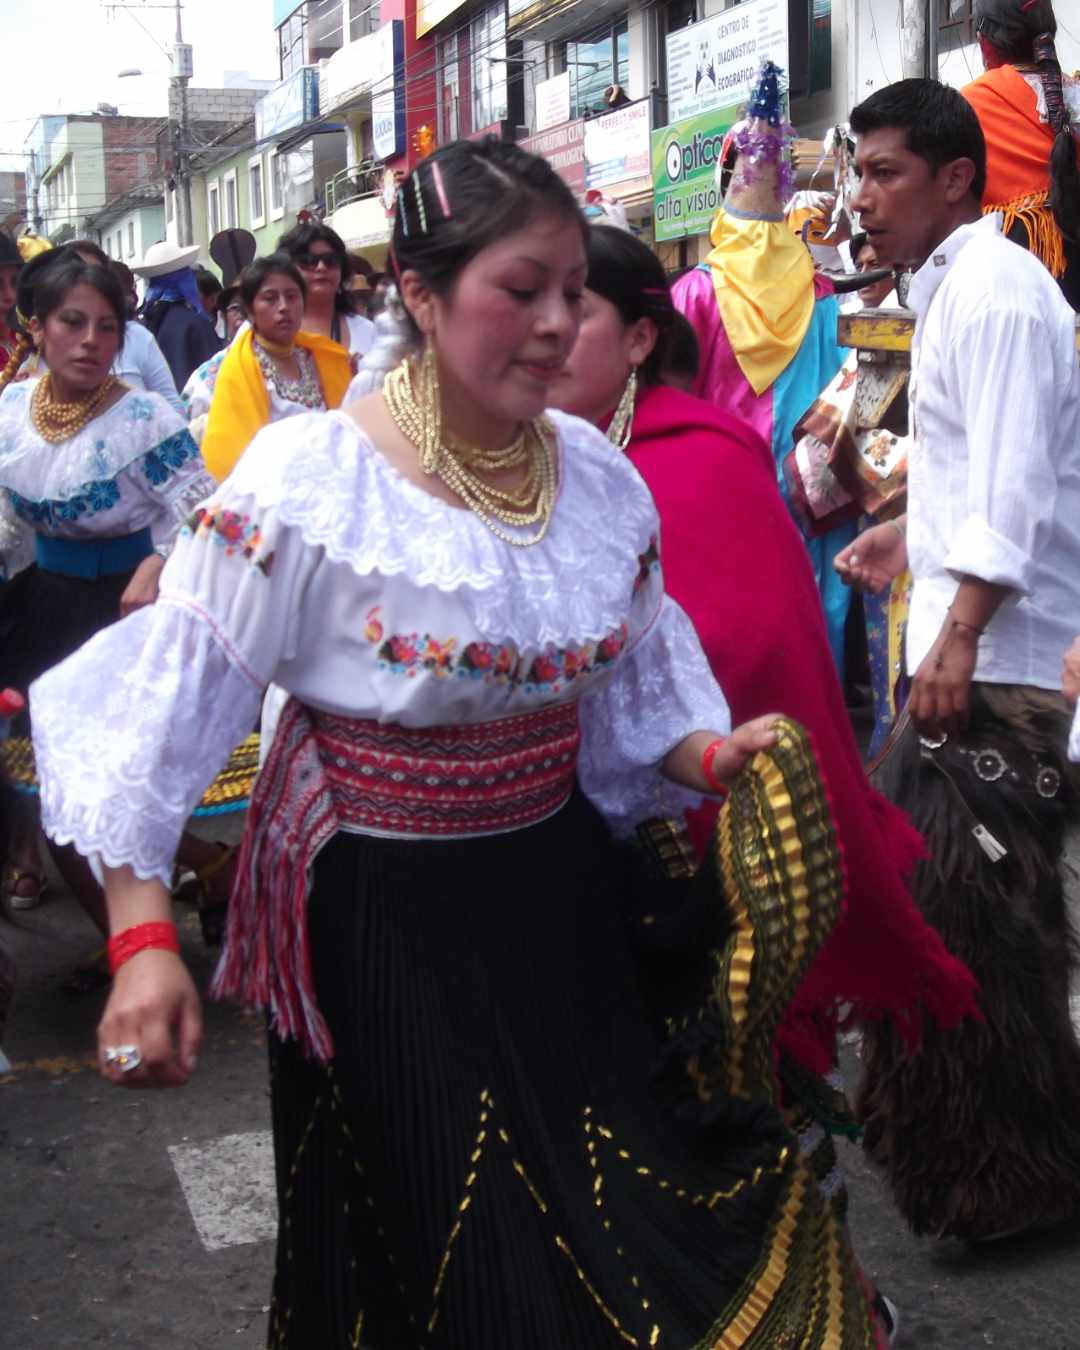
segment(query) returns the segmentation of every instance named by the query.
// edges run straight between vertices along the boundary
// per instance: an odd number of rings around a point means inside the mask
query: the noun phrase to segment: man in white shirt
[[[881,786],[916,820],[933,856],[919,868],[915,894],[926,916],[979,977],[986,1022],[942,1037],[929,1031],[920,1053],[906,1062],[896,1042],[877,1030],[869,1035],[863,1103],[868,1150],[888,1168],[898,1202],[915,1230],[982,1240],[1080,1218],[1080,1054],[1069,1019],[1069,978],[1074,961],[1060,869],[1064,830],[1078,799],[1067,761],[1068,712],[1060,691],[1061,654],[1080,625],[1080,384],[1074,316],[1044,265],[1002,236],[1000,216],[981,216],[986,147],[976,117],[959,93],[933,81],[906,80],[875,93],[851,113],[860,186],[851,203],[882,262],[916,269],[908,297],[917,319],[912,351],[912,432],[906,521],[870,529],[836,559],[837,570],[853,583],[877,592],[909,562],[914,582],[907,639],[911,721],[882,765]]]

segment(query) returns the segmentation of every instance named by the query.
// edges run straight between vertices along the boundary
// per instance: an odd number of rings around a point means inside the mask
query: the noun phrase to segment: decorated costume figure
[[[751,102],[747,121],[734,130],[732,143],[739,156],[723,202],[713,221],[709,259],[678,280],[673,289],[674,302],[695,327],[702,356],[695,393],[749,423],[771,447],[781,490],[786,492],[781,464],[791,447],[794,425],[841,367],[845,354],[836,342],[838,307],[830,282],[816,274],[809,250],[786,224],[782,205],[791,198],[790,143],[793,133],[780,112],[780,69],[768,62]],[[822,538],[807,541],[826,615],[830,645],[838,666],[842,665],[844,629],[850,598],[831,571],[831,558],[853,537],[853,527],[845,524]]]

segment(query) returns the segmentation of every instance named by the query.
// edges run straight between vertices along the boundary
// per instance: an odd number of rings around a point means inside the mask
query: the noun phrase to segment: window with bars
[[[265,205],[263,179],[263,162],[261,156],[249,160],[248,168],[249,180],[249,205],[250,223],[253,228],[258,228],[265,224]]]
[[[377,30],[380,25],[380,0],[349,0],[349,41],[355,41]]]
[[[220,206],[220,191],[219,186],[216,182],[207,186],[207,207],[208,227],[211,238],[221,230]]]
[[[563,44],[561,55],[562,68],[569,71],[571,88],[571,118],[576,119],[595,112],[608,111],[603,95],[606,89],[617,84],[625,88],[629,80],[629,39],[627,19],[623,17],[605,24]]]
[[[966,45],[975,41],[974,14],[974,0],[936,0],[941,45],[948,49]]]
[[[306,64],[306,31],[307,21],[306,6],[302,6],[278,28],[280,69],[282,80]]]
[[[224,176],[224,228],[229,229],[236,228],[238,221],[238,213],[237,184],[235,171],[231,171]]]
[[[440,41],[439,52],[439,140],[441,144],[457,139],[461,133],[459,112],[460,100],[460,52],[458,34],[454,32]]]
[[[284,212],[285,188],[285,157],[277,152],[270,157],[269,174],[269,202],[271,219],[280,219]]]
[[[497,4],[486,9],[473,19],[471,29],[472,130],[476,131],[505,119],[508,112],[508,48],[506,38],[506,12],[504,4]]]

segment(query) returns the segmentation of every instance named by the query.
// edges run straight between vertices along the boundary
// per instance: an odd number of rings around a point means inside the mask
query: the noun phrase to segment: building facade
[[[38,118],[26,140],[28,213],[36,231],[58,243],[85,234],[89,221],[109,203],[135,187],[154,181],[157,171],[157,139],[166,122],[161,118],[140,118],[93,114]]]

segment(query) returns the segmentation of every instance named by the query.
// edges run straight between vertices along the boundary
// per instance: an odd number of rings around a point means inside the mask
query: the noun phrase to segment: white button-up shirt
[[[1012,588],[979,641],[976,680],[1060,689],[1063,653],[1080,630],[1080,367],[1077,359],[1075,317],[1046,268],[1026,250],[1002,237],[998,214],[957,228],[914,275],[908,299],[918,317],[912,349],[911,409],[914,444],[909,460],[907,540],[914,582],[907,638],[907,669],[914,675],[939,633],[963,575]]]

